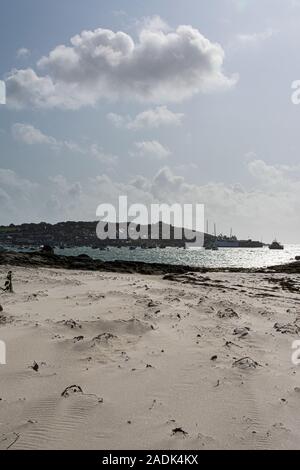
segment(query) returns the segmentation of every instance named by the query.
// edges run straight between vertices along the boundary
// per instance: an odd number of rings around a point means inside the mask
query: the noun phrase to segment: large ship
[[[221,248],[238,248],[239,246],[239,240],[234,236],[226,236],[220,235],[219,237],[218,235],[216,242],[218,247]]]
[[[255,240],[250,239],[244,240],[239,240],[236,236],[232,234],[232,228],[229,236],[221,234],[217,235],[216,228],[216,224],[214,224],[214,236],[211,236],[206,245],[206,249],[212,249],[213,244],[217,248],[262,248],[265,246],[262,242]],[[207,234],[208,232],[208,222],[207,224]]]
[[[219,236],[217,239],[216,243],[219,248],[262,248],[265,246],[262,242],[255,240],[250,239],[246,240],[238,240],[237,237],[233,236],[229,237],[225,236]]]

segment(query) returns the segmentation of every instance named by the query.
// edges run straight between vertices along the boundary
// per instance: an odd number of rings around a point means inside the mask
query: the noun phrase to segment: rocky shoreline
[[[237,272],[262,273],[266,272],[289,273],[300,273],[300,261],[297,260],[290,263],[262,268],[220,268],[195,267],[186,265],[177,265],[158,263],[149,263],[133,261],[103,261],[93,259],[87,255],[71,256],[66,256],[36,252],[25,253],[10,251],[0,253],[0,265],[4,265],[37,268],[50,268],[89,271],[100,271],[126,273],[136,273],[152,275],[162,275],[170,273],[179,274],[183,274],[189,272],[198,272],[202,273],[209,272]]]

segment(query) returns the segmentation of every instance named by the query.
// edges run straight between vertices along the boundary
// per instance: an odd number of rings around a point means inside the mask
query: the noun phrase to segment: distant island
[[[143,232],[150,234],[154,228],[159,235],[157,239],[153,239],[149,236],[135,240],[130,238],[122,239],[122,234],[128,230],[129,223],[116,223],[116,239],[108,238],[104,240],[100,240],[97,236],[96,231],[98,221],[87,222],[83,221],[68,221],[54,224],[44,222],[38,223],[26,223],[19,225],[11,224],[8,226],[0,226],[0,246],[9,248],[13,247],[36,248],[42,245],[47,245],[60,248],[89,247],[96,249],[104,249],[109,246],[116,247],[130,247],[134,248],[139,247],[146,249],[171,247],[184,248],[187,242],[191,242],[193,237],[196,236],[196,232],[191,230],[182,231],[182,236],[178,240],[178,235],[174,226],[165,224],[161,222],[154,225],[143,226]],[[265,245],[259,241],[245,240],[238,240],[236,237],[216,236],[205,233],[202,237],[204,241],[204,247],[209,247],[212,243],[216,243],[221,247],[259,248]],[[162,236],[163,233],[169,233],[168,239]],[[141,227],[136,224],[135,229],[140,232]],[[104,226],[108,224],[103,223]]]

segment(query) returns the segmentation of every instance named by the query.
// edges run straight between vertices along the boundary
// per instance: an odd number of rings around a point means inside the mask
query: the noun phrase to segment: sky
[[[0,104],[0,224],[47,221],[96,220],[96,208],[101,203],[117,203],[119,196],[127,195],[129,203],[182,203],[204,204],[211,232],[215,221],[218,232],[229,234],[231,228],[238,237],[270,241],[275,237],[286,243],[300,243],[300,176],[299,141],[300,105],[294,104],[292,98],[292,83],[300,78],[300,0],[140,0],[44,0],[2,0],[0,23],[0,78],[6,85],[6,104]]]

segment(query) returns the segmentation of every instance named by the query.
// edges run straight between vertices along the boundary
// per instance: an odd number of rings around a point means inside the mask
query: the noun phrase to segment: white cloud
[[[48,145],[56,147],[60,145],[58,141],[54,138],[46,135],[40,131],[40,130],[29,124],[21,123],[15,123],[12,127],[12,134],[15,140],[24,143],[28,145],[34,145],[39,144]]]
[[[117,156],[105,153],[97,144],[91,144],[89,147],[88,151],[98,160],[102,163],[112,166],[116,165],[118,161],[118,157]]]
[[[31,54],[30,50],[26,48],[22,47],[24,48],[20,48],[17,52],[17,58],[20,59],[24,59],[28,58]]]
[[[100,162],[107,165],[112,166],[117,165],[118,157],[110,154],[106,154],[96,143],[80,144],[71,140],[59,140],[51,136],[46,135],[40,130],[32,125],[23,123],[15,123],[12,127],[12,135],[15,140],[27,145],[43,145],[50,146],[55,152],[65,150],[72,152],[94,157]]]
[[[117,128],[127,127],[127,124],[130,119],[129,117],[124,117],[118,114],[112,112],[107,114],[107,119]]]
[[[171,153],[169,149],[161,144],[161,143],[155,140],[151,141],[146,141],[136,142],[134,143],[135,149],[135,150],[131,152],[131,156],[138,157],[146,157],[150,158],[153,157],[159,159],[163,159],[168,157]]]
[[[129,116],[122,116],[114,113],[110,113],[106,116],[113,124],[116,128],[121,128],[123,127],[132,130],[137,130],[145,128],[158,128],[164,126],[177,126],[181,125],[185,114],[179,113],[175,113],[168,109],[167,106],[159,106],[154,108],[146,110],[140,113],[133,118]]]
[[[137,43],[129,34],[99,28],[93,31],[85,31],[73,37],[70,45],[59,45],[46,56],[41,58],[37,65],[40,75],[34,69],[12,70],[6,77],[9,105],[19,108],[28,106],[33,107],[51,108],[56,107],[74,109],[89,105],[95,105],[101,98],[110,98],[133,99],[141,101],[179,101],[199,93],[228,89],[236,83],[237,77],[228,77],[223,73],[224,51],[219,44],[213,43],[192,26],[182,25],[175,30],[166,30],[166,25],[158,16],[146,23],[140,32]]]
[[[170,26],[158,15],[153,15],[155,16],[148,17],[144,17],[140,20],[137,22],[138,28],[141,32],[144,30],[156,31],[161,32],[159,31],[166,32],[170,32],[171,30]]]
[[[270,28],[262,32],[245,34],[239,34],[236,36],[236,40],[239,45],[256,45],[260,43],[269,39],[277,33],[278,32]]]

